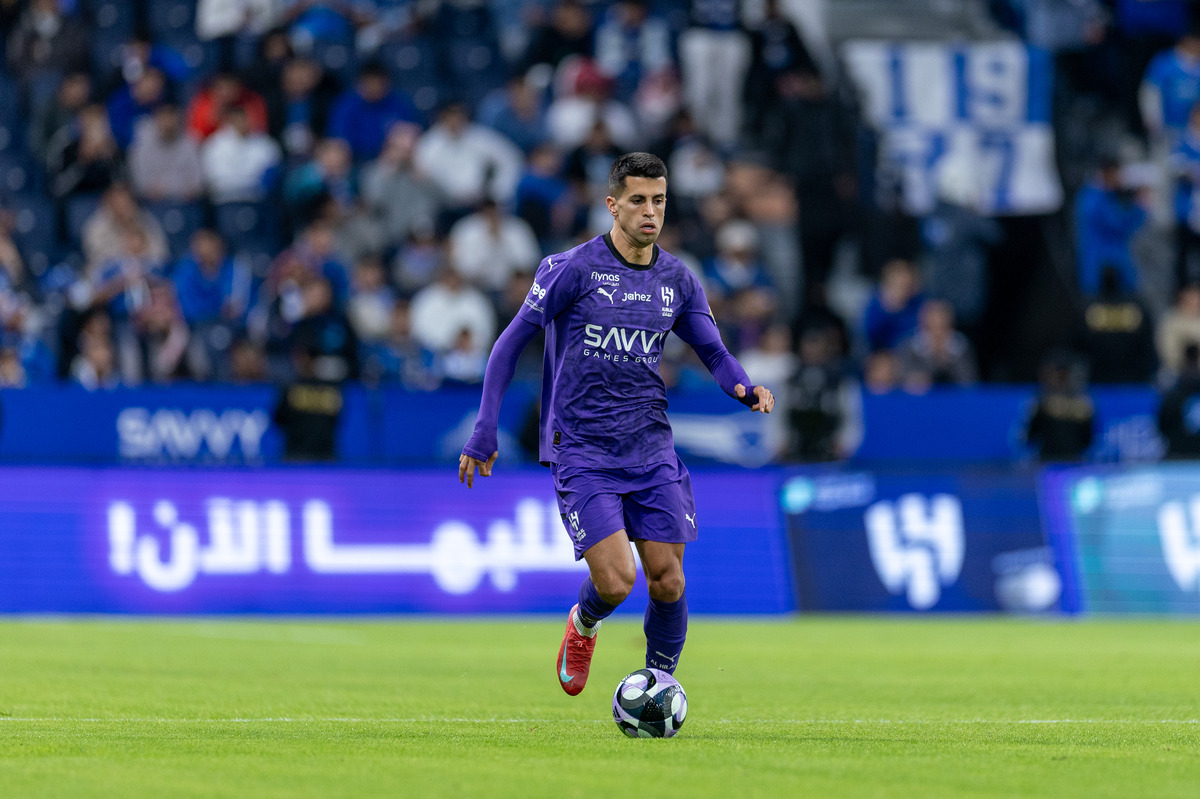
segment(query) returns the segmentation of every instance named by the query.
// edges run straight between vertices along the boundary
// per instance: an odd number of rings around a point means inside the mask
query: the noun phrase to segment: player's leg
[[[601,622],[628,596],[636,576],[636,566],[625,531],[621,529],[588,548],[583,555],[589,567],[589,575],[581,585],[578,603],[571,609],[557,659],[558,679],[563,690],[570,695],[576,695],[582,691],[586,684]]]
[[[645,616],[644,629],[647,642],[646,665],[673,674],[685,643],[687,630],[687,604],[685,590],[685,579],[682,564],[685,544],[638,539],[636,543],[649,589],[649,599]]]
[[[674,672],[683,648],[687,629],[687,607],[683,561],[685,544],[697,539],[697,517],[690,478],[685,467],[678,462],[663,469],[660,475],[666,482],[627,495],[624,507],[630,537],[635,540],[649,588],[649,597],[644,626],[647,641],[646,666]]]

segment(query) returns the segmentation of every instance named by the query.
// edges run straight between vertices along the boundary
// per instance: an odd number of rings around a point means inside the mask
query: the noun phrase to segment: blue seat
[[[318,40],[313,42],[310,56],[323,65],[326,70],[337,77],[344,85],[352,83],[356,74],[358,66],[356,53],[352,45],[339,42],[326,42]]]
[[[162,201],[145,204],[145,208],[153,215],[162,227],[167,238],[172,258],[177,259],[187,252],[192,234],[203,225],[204,211],[202,204],[198,202],[182,202]]]
[[[62,250],[58,242],[56,210],[54,204],[45,197],[22,195],[11,197],[6,205],[14,217],[13,239],[27,266],[34,275],[39,277],[62,256]]]
[[[100,33],[112,33],[127,39],[134,35],[137,21],[137,4],[126,0],[94,0],[89,4],[93,35]]]
[[[0,151],[0,192],[5,196],[39,194],[44,190],[44,173],[35,160],[19,149],[12,148]]]
[[[101,200],[101,194],[82,194],[67,198],[65,205],[65,216],[68,241],[69,246],[76,249],[80,248],[82,243],[82,234],[84,226],[99,207]]]
[[[279,218],[274,206],[268,202],[236,202],[216,205],[216,229],[226,241],[231,252],[250,259],[259,256],[271,257],[279,251]]]
[[[423,36],[390,41],[379,47],[378,56],[388,69],[396,86],[413,93],[421,87],[437,85],[437,63],[435,50],[431,42]]]
[[[147,21],[150,32],[155,39],[168,38],[182,31],[193,31],[195,23],[195,9],[196,3],[185,0],[150,0],[147,4]]]

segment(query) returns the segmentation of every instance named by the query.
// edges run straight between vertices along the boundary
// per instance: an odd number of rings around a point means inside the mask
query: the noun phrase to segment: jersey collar
[[[635,264],[628,261],[622,256],[615,246],[611,238],[611,233],[605,232],[602,237],[604,242],[611,253],[621,264],[628,268],[640,271],[645,271],[654,267],[659,257],[660,249],[657,244],[652,245],[652,257],[649,264]]]

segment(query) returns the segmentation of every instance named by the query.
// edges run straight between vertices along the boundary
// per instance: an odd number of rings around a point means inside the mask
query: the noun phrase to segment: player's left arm
[[[690,296],[672,328],[674,332],[694,350],[725,392],[756,412],[770,413],[773,409],[775,402],[772,392],[764,386],[753,384],[738,361],[725,347],[701,286],[694,276]]]

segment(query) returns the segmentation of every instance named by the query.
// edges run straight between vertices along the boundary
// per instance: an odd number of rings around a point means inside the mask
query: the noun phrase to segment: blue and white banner
[[[1054,557],[1043,536],[1037,500],[1035,476],[1009,473],[929,473],[862,471],[823,471],[794,475],[784,483],[779,500],[786,515],[794,559],[799,604],[802,611],[882,611],[931,612],[1004,611],[1030,613],[1060,610],[1062,583]]]
[[[470,490],[459,484],[454,465],[435,471],[365,471],[316,469],[212,470],[0,468],[0,612],[205,614],[224,613],[463,613],[566,612],[574,601],[587,565],[574,560],[571,541],[562,524],[548,471],[500,470]],[[795,608],[790,568],[771,482],[754,473],[693,473],[700,540],[687,548],[689,609],[702,613],[782,614]],[[642,577],[623,613],[643,613],[645,589]]]
[[[1107,613],[1200,614],[1200,466],[1193,464],[1175,464],[1122,470],[1070,469],[1048,473],[1043,481],[1047,529],[1064,568],[1064,577],[1080,611]]]
[[[1061,206],[1063,195],[1054,160],[1054,138],[1051,123],[1052,61],[1047,53],[1016,42],[946,43],[910,43],[858,40],[845,43],[843,56],[861,93],[866,120],[881,134],[880,169],[899,176],[905,210],[918,216],[930,211],[951,169],[961,172],[953,178],[959,193],[964,175],[972,182],[969,192],[981,213],[1001,215],[1049,214]]]

